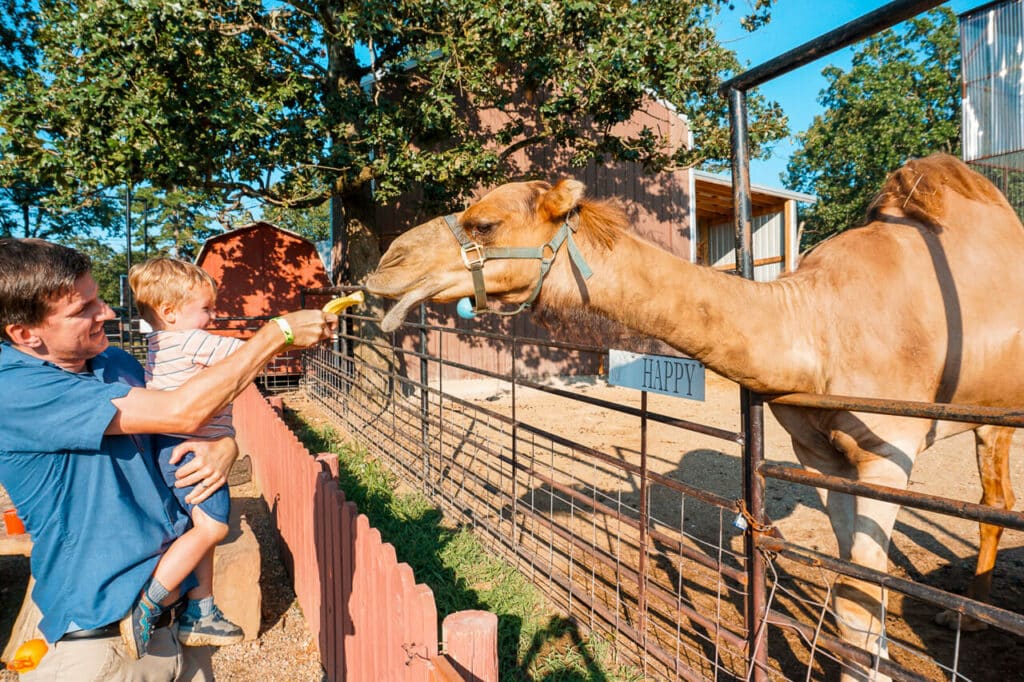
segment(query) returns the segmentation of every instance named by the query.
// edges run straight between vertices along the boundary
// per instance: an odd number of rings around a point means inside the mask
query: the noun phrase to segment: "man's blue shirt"
[[[71,627],[89,629],[115,621],[127,614],[166,546],[185,530],[189,521],[160,477],[155,463],[149,436],[103,435],[117,411],[111,401],[126,395],[133,386],[144,386],[143,369],[136,360],[118,348],[109,348],[91,361],[86,372],[76,374],[25,354],[5,342],[0,353],[0,382],[6,403],[0,411],[0,478],[33,540],[31,570],[37,581],[32,597],[43,615],[39,628],[48,641],[56,641]]]

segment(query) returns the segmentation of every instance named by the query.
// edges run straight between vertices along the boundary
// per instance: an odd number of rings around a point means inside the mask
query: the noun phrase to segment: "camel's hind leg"
[[[1015,503],[1009,472],[1009,455],[1014,429],[1009,427],[982,426],[975,429],[977,463],[983,490],[980,503],[1007,510],[1012,509]],[[987,601],[991,590],[992,573],[995,563],[1003,527],[980,523],[980,544],[975,574],[968,591],[969,596],[980,601]],[[958,624],[965,630],[984,630],[984,624],[967,617],[960,619],[955,611],[944,611],[936,615],[936,622],[955,629]]]

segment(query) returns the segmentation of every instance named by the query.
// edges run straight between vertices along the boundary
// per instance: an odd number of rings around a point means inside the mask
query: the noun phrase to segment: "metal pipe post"
[[[511,422],[510,426],[511,436],[511,514],[510,518],[511,526],[511,536],[513,544],[518,544],[516,519],[518,518],[518,500],[519,496],[518,475],[519,468],[518,453],[518,438],[517,399],[516,387],[518,382],[517,369],[517,359],[518,343],[516,333],[517,322],[514,318],[512,326],[511,347]]]
[[[428,345],[428,336],[426,328],[426,306],[422,302],[419,307],[420,317],[419,336],[421,356],[419,366],[421,399],[420,403],[421,415],[421,435],[423,466],[423,479],[425,483],[430,480],[429,445],[429,412],[428,374],[429,370],[427,357]]]
[[[126,184],[125,201],[126,253],[126,271],[130,271],[132,264],[132,215],[131,206],[133,194],[131,180],[129,179]],[[125,305],[128,324],[128,341],[130,346],[134,347],[135,334],[132,325],[133,294],[130,287],[126,287]]]
[[[643,673],[647,673],[648,634],[647,629],[647,578],[649,546],[649,532],[650,524],[648,498],[649,494],[648,479],[648,444],[647,423],[648,391],[641,391],[641,421],[639,526],[638,594],[639,630],[642,641],[643,651]]]
[[[763,402],[761,397],[742,387],[740,394],[744,437],[742,479],[744,504],[749,516],[744,537],[748,590],[745,616],[748,641],[748,657],[751,668],[748,678],[756,682],[765,682],[768,678],[766,611],[766,567],[764,555],[756,547],[755,536],[764,525],[764,479],[758,471],[763,459]],[[737,89],[728,90],[732,144],[732,169],[737,269],[744,278],[753,280],[754,276],[752,245],[752,211],[750,195],[748,122],[745,92]]]
[[[750,194],[748,121],[746,97],[746,92],[739,90],[730,90],[728,94],[730,115],[732,154],[732,181],[734,208],[734,225],[736,244],[736,269],[745,279],[754,279],[752,244],[752,210]]]
[[[759,682],[768,681],[767,598],[767,567],[765,555],[757,546],[757,540],[766,527],[767,515],[765,509],[765,480],[758,470],[764,460],[764,447],[763,397],[744,388],[741,392],[741,411],[747,438],[743,448],[742,483],[745,507],[749,515],[744,540],[744,550],[747,567],[747,582],[748,592],[745,617],[747,626],[749,664],[753,667],[752,675],[747,678]]]

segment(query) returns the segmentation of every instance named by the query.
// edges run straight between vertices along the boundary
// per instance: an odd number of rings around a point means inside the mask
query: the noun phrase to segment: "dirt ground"
[[[894,641],[917,649],[949,666],[957,658],[958,672],[973,680],[1006,680],[1024,670],[1024,646],[1019,639],[991,628],[981,633],[963,632],[958,641],[955,633],[932,623],[937,608],[893,593],[887,614],[888,632]],[[899,514],[890,551],[890,573],[963,595],[973,571],[978,545],[978,524],[933,513],[904,508]],[[634,464],[639,464],[640,440],[639,419],[519,387],[517,391],[516,419],[558,433]],[[734,499],[740,496],[740,447],[735,444],[651,422],[647,431],[649,470]],[[939,442],[917,459],[909,490],[976,503],[981,495],[972,431]],[[768,514],[787,540],[835,557],[837,547],[819,495],[812,489],[770,479],[767,489]],[[704,403],[649,393],[649,411],[734,431],[739,431],[739,389],[735,384],[709,372]],[[993,581],[993,602],[1003,608],[1024,613],[1024,532],[1007,530],[1003,535]],[[511,406],[509,386],[495,380],[445,383],[444,390],[478,402],[492,410],[509,413]],[[636,495],[638,481],[604,476],[589,462],[580,462],[572,476],[596,485],[606,496]],[[765,451],[769,461],[797,466],[787,435],[766,409]],[[639,407],[639,392],[601,383],[571,382],[570,389],[592,397]],[[663,519],[680,518],[680,498],[654,487],[651,496],[652,514]],[[939,667],[903,654],[896,645],[892,657],[932,679],[950,679]],[[1024,479],[1024,439],[1017,433],[1012,446],[1011,477],[1019,487]],[[734,552],[741,552],[741,535],[736,531],[726,541]],[[1024,493],[1018,492],[1016,510],[1024,509]]]

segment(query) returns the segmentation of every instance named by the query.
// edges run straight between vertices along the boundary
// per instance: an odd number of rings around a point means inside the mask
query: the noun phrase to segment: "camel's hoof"
[[[962,631],[971,632],[979,631],[987,629],[987,624],[967,616],[961,616],[956,611],[946,610],[935,615],[935,623],[954,630],[959,626]]]

